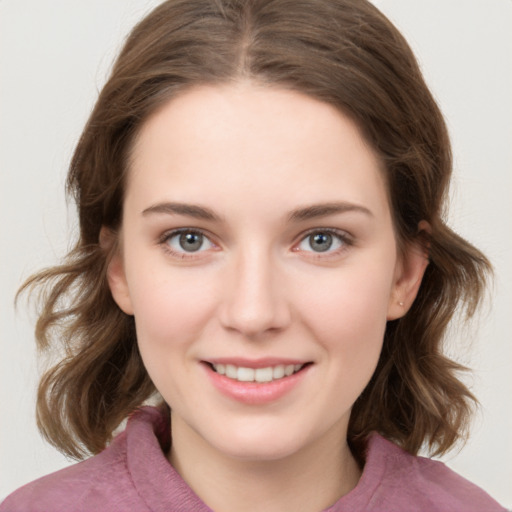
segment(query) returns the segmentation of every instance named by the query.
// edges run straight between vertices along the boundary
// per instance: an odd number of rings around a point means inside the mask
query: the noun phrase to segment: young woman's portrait
[[[2,366],[2,480],[0,511],[385,512],[505,511],[512,504],[510,336],[511,168],[512,79],[511,2],[442,2],[343,0],[194,0],[83,2],[4,2],[0,3],[1,70]]]

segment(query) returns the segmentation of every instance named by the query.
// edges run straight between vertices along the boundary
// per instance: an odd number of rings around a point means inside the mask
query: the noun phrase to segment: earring
[[[404,306],[404,302],[399,302],[399,306],[402,307]]]

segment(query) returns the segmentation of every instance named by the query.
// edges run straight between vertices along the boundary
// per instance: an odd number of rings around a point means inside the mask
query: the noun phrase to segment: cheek
[[[194,340],[198,340],[205,325],[205,318],[209,317],[213,308],[212,293],[208,293],[204,280],[186,274],[159,272],[161,273],[139,271],[132,281],[131,293],[139,346],[145,362],[149,365],[155,364],[159,366],[172,364],[172,360],[162,355],[172,353],[185,352]]]
[[[356,378],[359,372],[372,374],[381,351],[386,322],[392,279],[392,264],[384,267],[370,264],[344,268],[316,282],[316,286],[307,287],[310,291],[302,303],[303,319],[307,326],[324,350],[331,358],[335,358],[338,365],[342,365],[345,373]]]
[[[210,293],[202,293],[200,285],[189,279],[182,280],[177,275],[170,279],[155,279],[150,275],[145,275],[134,285],[134,313],[138,345],[144,365],[155,386],[167,403],[177,407],[185,400],[190,404],[192,396],[199,394],[191,390],[189,372],[191,367],[189,363],[194,362],[198,349],[197,340],[202,339],[207,320],[211,315],[212,302]]]
[[[385,324],[389,299],[391,293],[392,271],[387,271],[377,268],[375,264],[365,266],[354,266],[330,272],[320,279],[316,279],[315,285],[308,287],[308,295],[301,294],[304,298],[303,310],[314,313],[313,317],[328,331],[334,332],[340,328],[356,332],[364,331],[374,324],[381,326]]]

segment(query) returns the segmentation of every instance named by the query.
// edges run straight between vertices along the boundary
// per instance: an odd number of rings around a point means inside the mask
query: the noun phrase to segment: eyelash
[[[196,259],[202,251],[193,252],[187,253],[189,252],[183,251],[184,252],[174,250],[169,244],[170,240],[175,237],[184,234],[200,235],[212,245],[216,247],[216,245],[211,241],[209,236],[203,231],[199,229],[191,228],[182,228],[174,230],[165,233],[161,236],[159,240],[159,244],[163,247],[164,251],[174,257],[180,259]]]
[[[331,251],[330,248],[324,252],[320,251],[301,251],[305,253],[311,253],[308,257],[318,259],[325,259],[338,256],[354,244],[354,240],[347,232],[331,228],[315,228],[301,234],[298,242],[294,244],[292,252],[301,252],[298,246],[315,234],[331,235],[341,243],[341,247]],[[214,247],[218,247],[203,230],[194,228],[181,228],[164,233],[160,238],[158,242],[163,248],[165,252],[178,259],[189,259],[187,260],[197,259],[203,251],[192,252],[180,251],[176,251],[169,245],[169,241],[175,237],[185,234],[200,235]]]
[[[318,259],[326,259],[332,257],[336,257],[348,250],[348,248],[354,245],[354,239],[347,232],[332,228],[314,228],[300,235],[299,241],[292,250],[297,253],[301,250],[296,247],[313,235],[317,234],[330,235],[336,238],[341,243],[341,247],[335,250],[328,250],[324,252],[308,251],[303,251],[311,254],[307,257]]]

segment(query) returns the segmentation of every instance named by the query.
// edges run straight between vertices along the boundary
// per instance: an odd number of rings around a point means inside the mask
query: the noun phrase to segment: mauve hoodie
[[[129,420],[125,431],[116,437],[109,447],[96,456],[27,484],[10,495],[0,506],[0,512],[120,512],[124,511],[207,512],[212,511],[191,489],[169,463],[161,447],[170,445],[168,422],[156,408],[144,407],[137,411]],[[482,490],[449,469],[441,462],[411,455],[375,433],[369,440],[365,466],[358,485],[324,512],[485,512],[505,512],[507,511]]]

